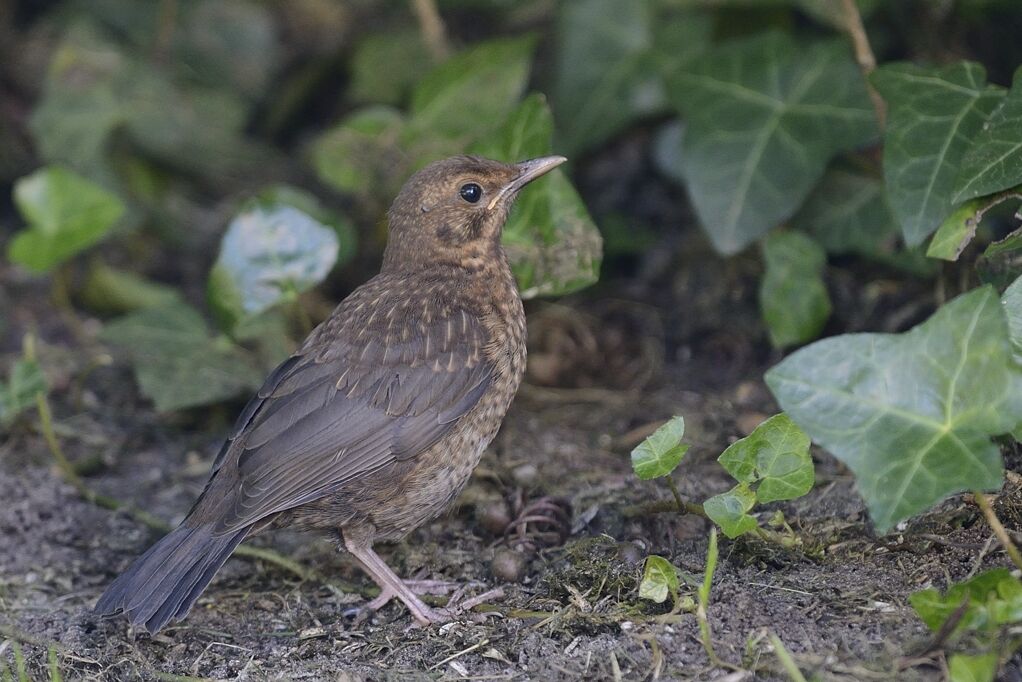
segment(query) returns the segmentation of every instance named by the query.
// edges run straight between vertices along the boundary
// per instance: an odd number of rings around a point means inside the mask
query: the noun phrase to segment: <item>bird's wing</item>
[[[232,531],[274,514],[320,498],[343,483],[376,470],[392,461],[413,457],[429,448],[451,429],[458,418],[470,411],[490,384],[494,369],[483,351],[488,339],[480,320],[460,308],[443,310],[429,318],[412,317],[381,325],[358,314],[360,306],[352,305],[350,315],[343,311],[319,333],[324,343],[307,343],[304,349],[280,365],[242,412],[232,436],[216,459],[207,492],[215,487],[213,479],[237,471],[237,485],[217,503],[217,531]]]

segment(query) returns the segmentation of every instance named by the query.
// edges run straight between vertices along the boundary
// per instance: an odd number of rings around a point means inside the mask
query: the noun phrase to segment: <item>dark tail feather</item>
[[[215,536],[207,526],[193,527],[180,526],[152,546],[109,586],[96,605],[95,611],[102,615],[111,615],[123,611],[133,625],[142,625],[149,633],[154,634],[170,621],[183,618],[204,589],[247,533],[247,529]]]

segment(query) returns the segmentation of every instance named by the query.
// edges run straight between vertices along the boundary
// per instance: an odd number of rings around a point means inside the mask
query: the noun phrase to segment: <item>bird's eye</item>
[[[477,203],[482,195],[482,189],[477,183],[468,183],[460,187],[459,193],[462,199],[470,203]]]

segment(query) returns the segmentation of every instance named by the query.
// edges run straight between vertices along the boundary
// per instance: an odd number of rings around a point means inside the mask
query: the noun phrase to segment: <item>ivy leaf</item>
[[[756,495],[746,483],[740,483],[729,491],[709,498],[703,504],[703,508],[708,518],[718,525],[727,537],[732,539],[756,529],[758,525],[755,518],[748,514],[756,502]]]
[[[232,329],[242,318],[254,316],[285,300],[292,300],[324,279],[336,262],[339,246],[337,233],[301,210],[284,202],[253,202],[232,220],[222,240],[220,254],[210,274],[208,294],[211,305],[225,324],[225,328]]]
[[[512,110],[522,96],[528,78],[534,42],[533,38],[495,39],[478,44],[456,55],[427,74],[413,92],[410,110],[410,124],[415,131],[432,136],[471,140],[496,127]]]
[[[649,436],[631,452],[631,460],[634,473],[642,480],[648,480],[669,475],[679,464],[690,446],[681,442],[684,434],[684,417],[675,416]]]
[[[980,574],[964,582],[955,584],[944,595],[934,589],[923,590],[910,595],[909,600],[916,612],[932,631],[939,631],[950,617],[966,603],[966,609],[955,627],[955,633],[967,630],[988,630],[1022,621],[1022,584],[1006,568],[995,568]]]
[[[972,144],[962,161],[954,188],[954,201],[959,202],[1005,190],[1022,184],[1022,69],[1015,73],[1013,86],[999,108],[991,114],[986,124],[972,139]]]
[[[395,105],[400,105],[413,86],[429,69],[432,63],[430,55],[422,39],[422,32],[413,28],[406,28],[370,35],[359,41],[351,61],[351,79],[350,92],[352,99],[359,102]],[[381,64],[386,64],[388,68],[381,68]]]
[[[1019,276],[1005,291],[1001,300],[1007,320],[1015,360],[1022,366],[1022,276]]]
[[[364,196],[392,197],[398,190],[406,172],[399,143],[405,124],[404,116],[398,111],[388,106],[373,106],[357,111],[313,141],[312,158],[318,177],[325,183],[342,191]]]
[[[827,252],[835,254],[856,254],[868,257],[874,257],[893,246],[893,237],[898,233],[898,225],[887,200],[882,182],[873,176],[845,169],[830,169],[793,219],[792,226],[811,235]]]
[[[949,666],[950,682],[993,682],[999,665],[999,658],[997,652],[982,654],[953,654],[949,660]]]
[[[677,600],[679,585],[678,576],[675,567],[668,561],[662,557],[655,555],[649,555],[646,560],[642,579],[639,586],[639,598],[651,600],[656,603],[663,603],[670,596]]]
[[[794,353],[768,372],[765,379],[784,410],[816,441],[851,468],[877,528],[883,533],[900,521],[925,510],[951,494],[964,490],[998,488],[1003,478],[1000,451],[989,437],[1009,432],[1022,421],[1022,369],[1013,361],[1007,323],[994,289],[986,285],[943,306],[926,322],[903,334],[853,334],[824,339]]]
[[[809,453],[810,439],[787,415],[782,413],[766,420],[754,429],[750,435],[733,443],[718,457],[718,461],[738,482],[748,484],[759,483],[755,493],[755,500],[762,503],[798,498],[809,492],[814,482],[814,469]]]
[[[16,235],[8,247],[8,257],[13,261],[39,272],[45,272],[101,240],[123,214],[125,207],[118,197],[92,182],[67,169],[57,166],[48,166],[18,180],[14,188],[14,201],[30,228]]]
[[[37,362],[33,360],[19,359],[14,363],[7,383],[0,382],[0,424],[9,425],[20,413],[36,404],[36,397],[38,393],[47,391],[47,382]]]
[[[789,231],[775,233],[767,237],[762,244],[765,272],[760,284],[759,297],[760,307],[773,345],[778,348],[810,341],[819,335],[832,311],[831,303],[822,275],[826,262],[826,256],[822,248],[811,238],[799,232]]]
[[[118,319],[104,327],[100,338],[120,347],[129,355],[142,393],[153,401],[158,411],[163,412],[217,402],[259,387],[263,377],[263,371],[249,354],[226,339],[212,337],[204,320],[195,309],[182,302],[162,307],[147,308]]]
[[[956,208],[940,226],[929,246],[926,256],[952,261],[957,260],[965,248],[975,235],[976,231],[984,216],[990,209],[1009,199],[1022,199],[1022,187],[1017,189],[991,196],[971,200]]]
[[[523,298],[528,299],[543,295],[563,295],[592,284],[597,280],[602,256],[602,239],[584,204],[567,177],[561,170],[555,169],[548,176],[524,188],[504,228],[503,242]],[[544,97],[533,93],[509,116],[503,126],[472,148],[475,153],[508,161],[517,161],[550,154],[553,119]]]
[[[871,80],[889,105],[889,119],[885,130],[884,151],[885,180],[891,205],[900,222],[906,243],[910,246],[918,245],[948,217],[959,198],[952,199],[952,191],[964,156],[989,115],[1003,98],[1003,89],[985,84],[985,70],[974,62],[960,62],[944,68],[928,69],[909,64],[891,64],[883,66],[872,75]]]
[[[876,122],[863,80],[844,43],[834,42],[800,47],[785,35],[771,34],[721,45],[681,68],[669,83],[672,101],[684,113],[687,125],[681,148],[681,161],[691,197],[702,224],[716,249],[725,254],[734,254],[785,219],[793,215],[823,174],[828,161],[838,152],[860,146],[876,137]]]
[[[164,306],[182,300],[179,290],[173,287],[151,281],[133,272],[112,267],[96,259],[91,265],[82,292],[82,298],[91,310],[104,313],[124,313],[143,308]]]

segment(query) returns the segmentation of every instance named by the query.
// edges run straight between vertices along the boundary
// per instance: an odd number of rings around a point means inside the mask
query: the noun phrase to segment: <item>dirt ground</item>
[[[406,610],[394,603],[356,626],[349,613],[370,595],[371,582],[327,539],[279,531],[256,539],[255,545],[276,549],[317,574],[305,579],[269,561],[232,558],[186,618],[155,637],[129,630],[123,620],[98,620],[89,609],[106,585],[159,535],[128,515],[91,504],[61,478],[33,416],[19,422],[0,442],[0,655],[12,666],[17,641],[33,679],[48,679],[47,652],[53,647],[64,680],[194,679],[305,680],[467,679],[522,680],[591,679],[787,679],[766,635],[776,633],[807,675],[824,680],[941,680],[943,652],[908,604],[910,593],[931,586],[942,587],[988,567],[1008,564],[974,507],[959,497],[887,537],[874,535],[849,473],[827,454],[817,451],[817,486],[806,498],[768,508],[781,511],[802,545],[788,550],[756,540],[723,541],[708,614],[716,653],[729,667],[712,667],[700,641],[696,616],[638,599],[637,586],[645,554],[658,553],[697,577],[703,570],[710,526],[698,517],[643,511],[641,505],[671,497],[664,485],[635,479],[627,454],[660,420],[684,414],[691,450],[676,479],[683,496],[697,502],[730,486],[715,457],[776,409],[761,376],[781,355],[770,352],[756,313],[757,258],[753,255],[725,261],[711,255],[693,229],[670,248],[618,268],[634,274],[562,302],[530,305],[530,374],[502,429],[454,511],[383,552],[400,575],[474,582],[470,595],[499,583],[490,569],[494,555],[511,544],[525,549],[529,561],[481,623],[466,621],[431,629],[413,628]],[[74,345],[47,305],[43,284],[13,278],[1,304],[11,311],[4,348],[12,359],[20,331],[36,326],[43,341],[41,356],[54,384],[52,399],[61,444],[73,462],[88,463],[86,485],[173,523],[180,520],[203,485],[208,465],[238,405],[160,417],[138,396],[128,369],[119,362],[86,370],[106,349]],[[926,316],[929,294],[910,282],[891,287],[884,274],[866,276],[838,265],[830,282],[839,311],[833,324],[842,330],[901,330]],[[499,529],[543,499],[569,512],[557,522],[505,537]],[[1017,529],[1022,496],[1010,483],[997,509]],[[1019,656],[1004,679],[1022,680]]]

